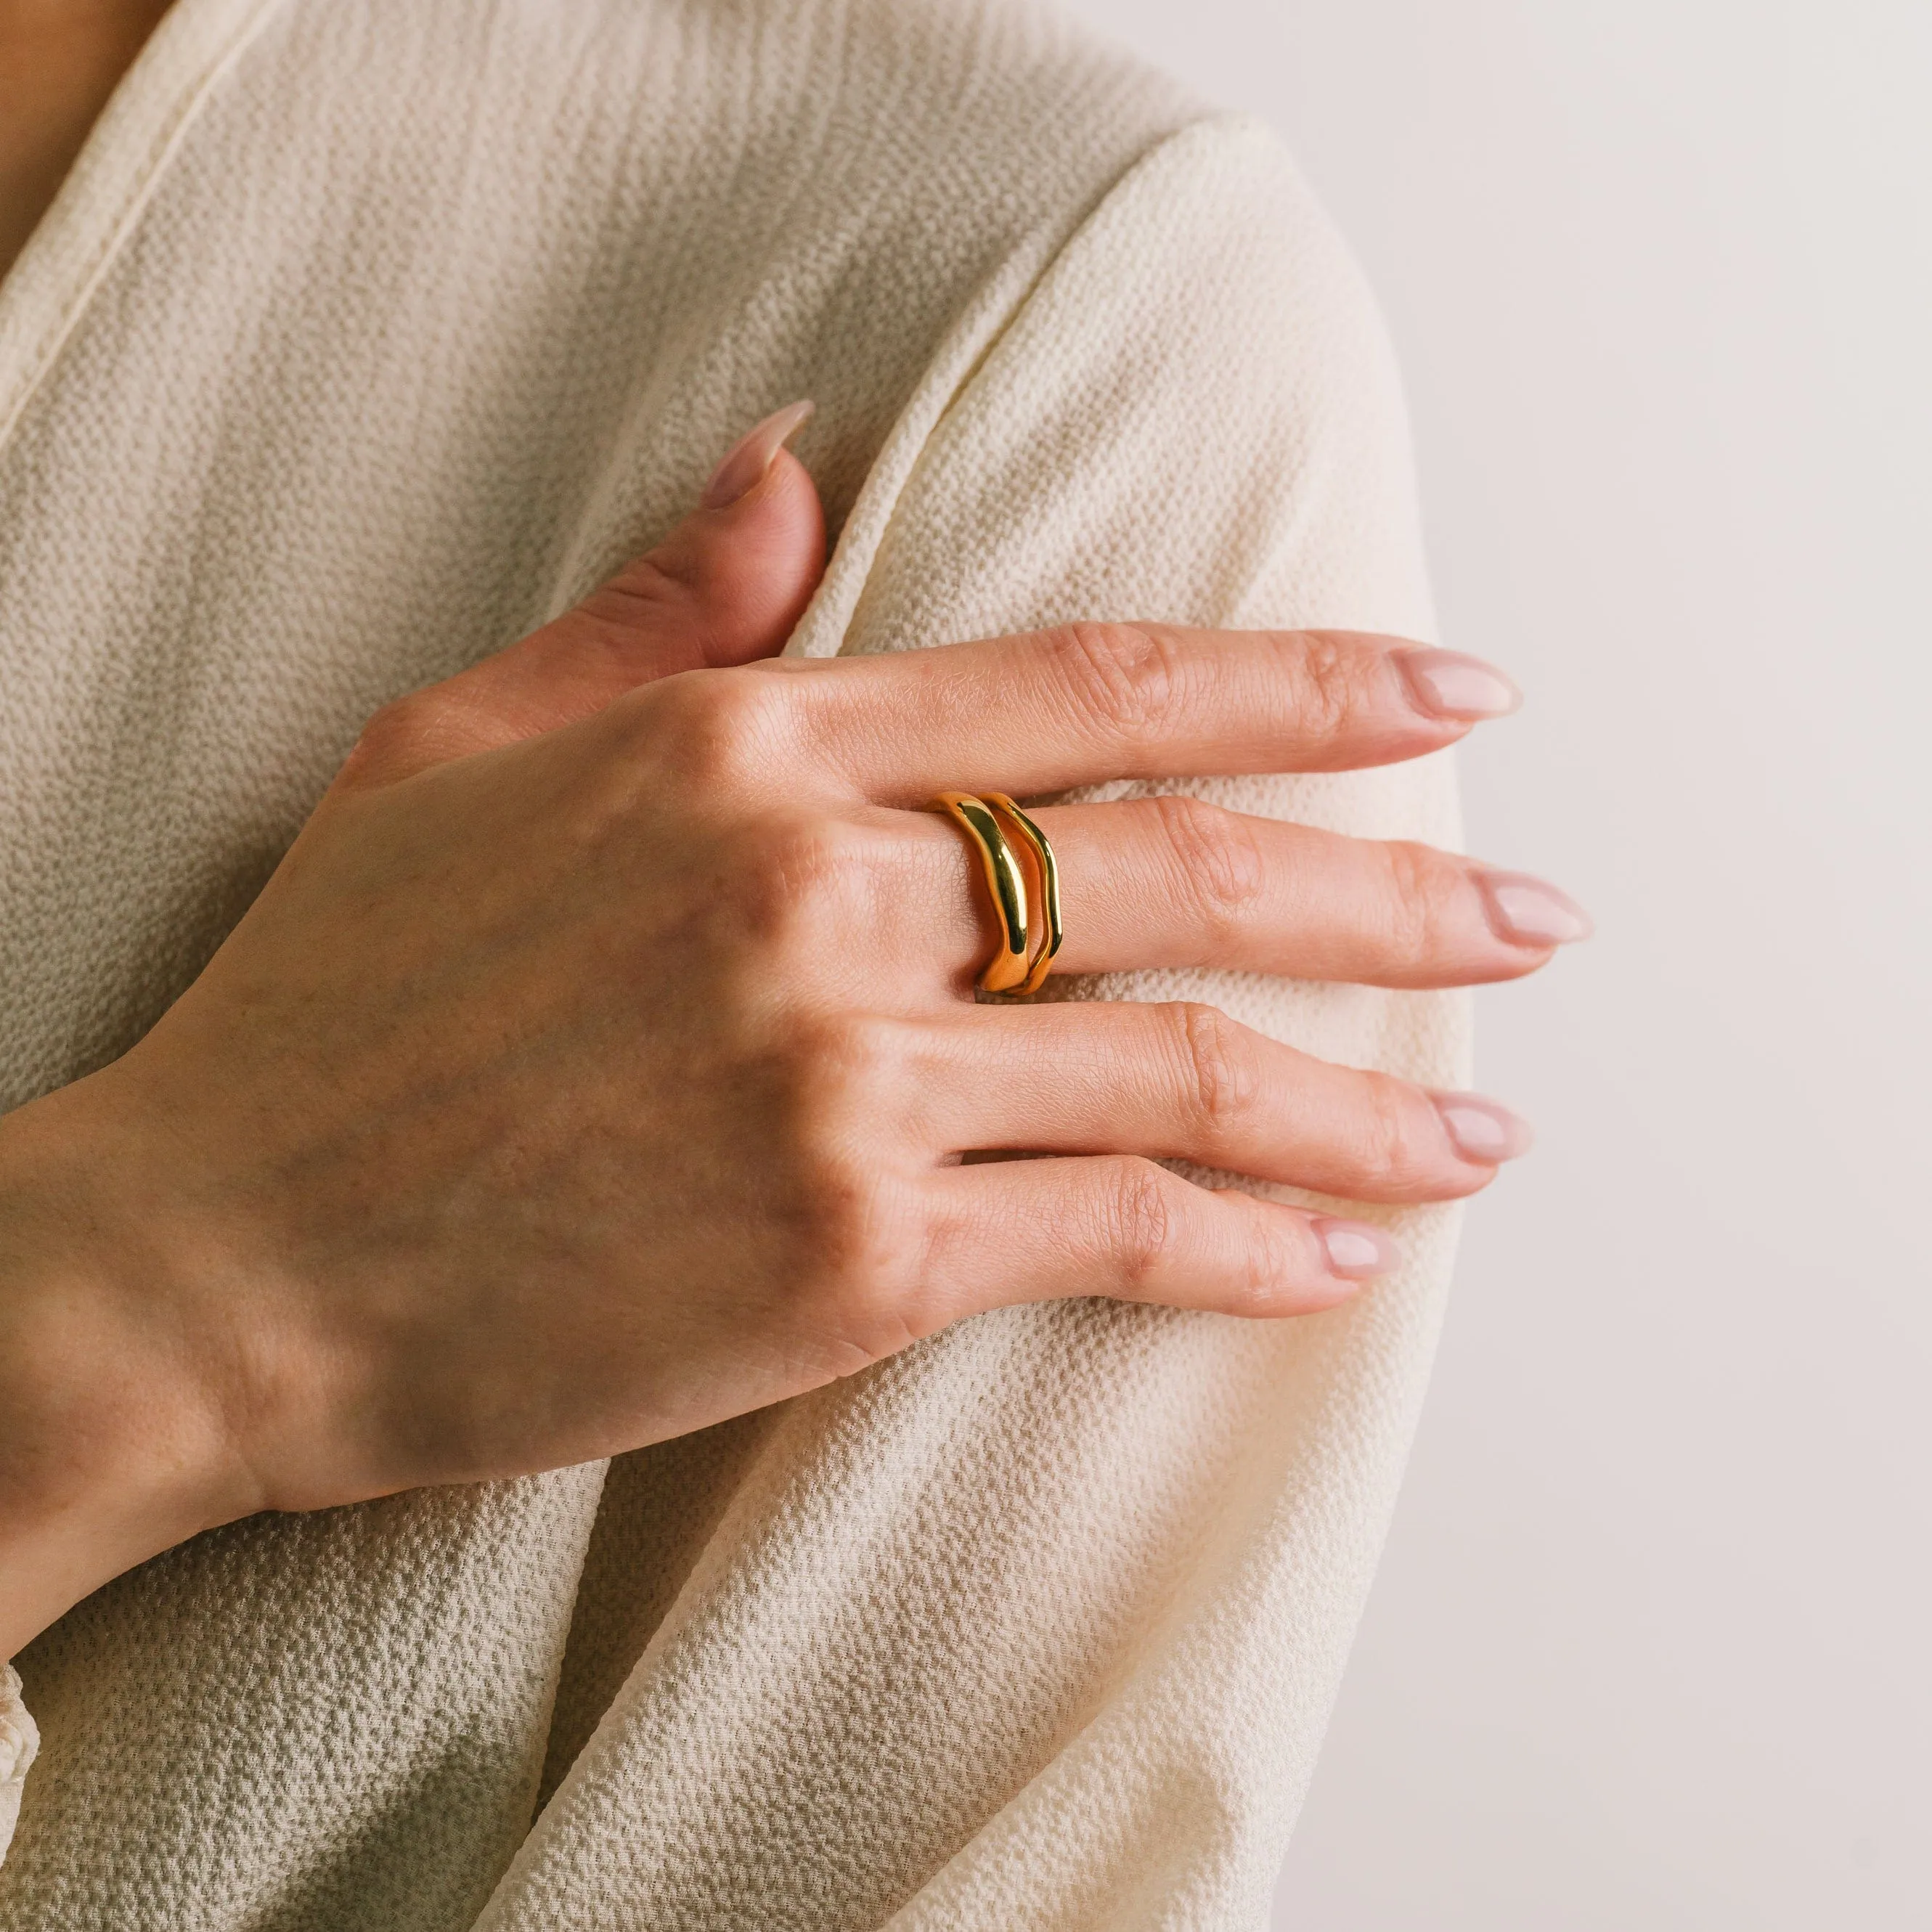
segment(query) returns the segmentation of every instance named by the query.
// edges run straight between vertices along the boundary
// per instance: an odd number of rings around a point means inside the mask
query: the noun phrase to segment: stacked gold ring
[[[934,798],[932,808],[944,811],[967,832],[976,849],[1000,931],[999,941],[976,982],[982,991],[994,993],[1032,994],[1043,983],[1064,938],[1057,862],[1049,842],[1039,826],[1012,799],[1003,793],[970,794],[948,790]]]

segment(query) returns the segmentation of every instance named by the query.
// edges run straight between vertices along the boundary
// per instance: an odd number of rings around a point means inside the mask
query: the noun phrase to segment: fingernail
[[[727,453],[708,482],[700,500],[701,507],[710,511],[724,508],[739,501],[764,479],[782,446],[814,414],[815,404],[803,400],[774,412],[754,426]]]
[[[1477,874],[1491,925],[1500,937],[1521,945],[1558,946],[1588,938],[1594,930],[1593,920],[1574,899],[1553,885],[1526,874],[1485,869]]]
[[[1516,1158],[1528,1150],[1534,1136],[1528,1123],[1502,1104],[1486,1096],[1469,1093],[1448,1092],[1430,1095],[1456,1152],[1466,1160],[1490,1166]]]
[[[1513,680],[1496,667],[1468,654],[1438,649],[1418,647],[1395,653],[1417,706],[1434,717],[1447,720],[1472,721],[1504,716],[1520,708],[1522,694]]]
[[[1394,1243],[1382,1231],[1372,1225],[1320,1216],[1310,1224],[1324,1247],[1329,1271],[1346,1280],[1364,1280],[1385,1274],[1396,1268],[1400,1258]]]

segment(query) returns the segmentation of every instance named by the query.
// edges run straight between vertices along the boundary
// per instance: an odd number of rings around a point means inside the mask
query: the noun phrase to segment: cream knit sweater
[[[122,1052],[192,976],[273,866],[370,710],[540,623],[676,519],[731,436],[772,406],[809,394],[821,412],[800,444],[838,532],[832,568],[791,646],[806,653],[902,650],[1078,615],[1430,631],[1398,392],[1376,316],[1352,266],[1275,145],[1034,8],[987,0],[177,0],[0,296],[0,1105],[22,1102]],[[1259,1923],[1373,1564],[1420,1396],[1451,1254],[1451,1214],[1396,1215],[1408,1266],[1345,1310],[1277,1326],[1088,1302],[988,1315],[820,1394],[630,1456],[522,1481],[231,1526],[152,1562],[83,1604],[16,1659],[43,1738],[0,1883],[0,1932],[376,1932],[1238,1928]],[[1466,1076],[1460,1000],[1226,976],[1145,974],[1070,997],[1199,995],[1311,1050],[1448,1084]],[[1367,775],[1208,785],[1224,801],[1366,834],[1455,839],[1450,775],[1441,759]],[[32,1726],[0,1685],[0,1841],[19,1798]]]

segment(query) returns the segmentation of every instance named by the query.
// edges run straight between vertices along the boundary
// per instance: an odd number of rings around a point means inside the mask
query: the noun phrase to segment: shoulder
[[[620,196],[644,203],[674,192],[697,225],[718,204],[758,204],[809,229],[829,207],[868,218],[868,238],[889,232],[927,253],[968,260],[976,247],[1084,208],[1150,146],[1209,111],[1176,82],[1072,21],[1047,0],[280,0],[271,31],[251,57],[260,105],[302,136],[329,136],[330,167],[401,191],[497,190],[509,163],[528,202]]]
[[[1078,326],[1089,354],[1109,340],[1130,360],[1135,344],[1144,374],[1187,369],[1197,384],[1220,389],[1233,408],[1250,416],[1264,399],[1309,430],[1328,415],[1386,417],[1376,434],[1406,442],[1395,364],[1381,311],[1357,261],[1274,131],[1254,117],[1229,112],[1193,120],[1151,146],[1124,172],[1061,249],[1030,307],[1046,328]]]
[[[1355,262],[1271,130],[1244,116],[1214,116],[1188,122],[1146,148],[1108,186],[971,353],[934,363],[916,399],[917,442],[887,449],[868,488],[875,512],[856,518],[842,562],[866,570],[860,649],[879,649],[1096,616],[1242,625],[1333,626],[1427,635],[1431,628],[1401,383],[1380,312]],[[800,649],[848,649],[843,612],[827,600]]]
[[[754,281],[796,314],[828,303],[844,323],[902,300],[940,320],[1010,263],[1044,263],[1111,199],[1103,232],[1117,242],[1138,224],[1143,254],[1183,260],[1245,247],[1342,286],[1342,257],[1277,146],[1258,123],[1216,113],[1173,80],[1072,22],[1046,0],[285,0],[248,62],[251,130],[275,125],[274,151],[254,150],[326,238],[335,210],[365,244],[398,236],[420,257],[514,258],[522,283],[566,292],[589,250],[616,266],[646,262],[659,302],[728,319],[731,301]]]

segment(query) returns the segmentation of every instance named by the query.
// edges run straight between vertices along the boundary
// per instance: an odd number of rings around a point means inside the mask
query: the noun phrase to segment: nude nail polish
[[[1430,1096],[1454,1148],[1462,1160],[1480,1164],[1494,1165],[1516,1158],[1528,1150],[1534,1136],[1528,1123],[1498,1102],[1483,1095],[1461,1092],[1437,1092]]]
[[[715,511],[728,508],[741,500],[764,479],[781,448],[815,412],[815,404],[803,400],[777,411],[755,425],[725,454],[707,483],[700,502],[702,508]]]
[[[1475,874],[1490,924],[1498,936],[1517,944],[1554,946],[1588,938],[1594,922],[1576,902],[1556,886],[1529,874],[1484,868]]]
[[[1323,1245],[1330,1273],[1344,1279],[1358,1281],[1388,1274],[1398,1264],[1400,1256],[1393,1241],[1380,1229],[1370,1224],[1321,1216],[1312,1221],[1311,1226]]]
[[[1472,655],[1434,648],[1414,648],[1395,653],[1416,706],[1433,718],[1460,722],[1476,721],[1507,715],[1520,706],[1522,695],[1512,680],[1497,668]]]

